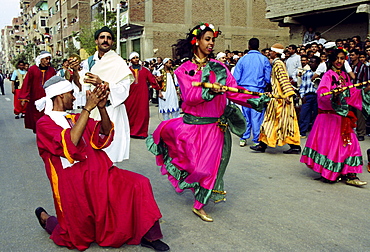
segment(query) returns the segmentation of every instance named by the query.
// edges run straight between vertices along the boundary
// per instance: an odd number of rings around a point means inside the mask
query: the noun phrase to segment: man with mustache
[[[69,58],[69,60],[75,76],[74,80],[84,84],[82,86],[83,92],[86,88],[93,90],[97,86],[102,84],[107,86],[110,91],[106,107],[109,116],[115,127],[115,136],[111,145],[105,150],[109,157],[114,162],[119,162],[129,158],[130,132],[129,124],[126,109],[124,102],[129,94],[130,86],[134,79],[131,72],[126,63],[122,58],[111,49],[114,42],[114,33],[106,25],[95,32],[95,42],[98,49],[95,54],[83,62],[83,69],[79,74],[78,70],[79,64],[76,59]],[[100,121],[100,116],[96,108],[91,113],[91,117]]]

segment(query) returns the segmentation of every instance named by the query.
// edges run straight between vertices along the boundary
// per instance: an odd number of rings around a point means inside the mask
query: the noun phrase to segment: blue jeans
[[[311,121],[314,122],[318,113],[317,95],[314,93],[309,93],[304,96],[304,98],[305,102],[302,104],[300,114],[299,121],[300,135],[305,136],[308,129]]]

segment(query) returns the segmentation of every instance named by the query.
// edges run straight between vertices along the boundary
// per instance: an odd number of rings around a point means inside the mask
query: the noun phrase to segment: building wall
[[[176,43],[178,39],[183,39],[188,31],[197,24],[205,22],[214,24],[216,29],[220,29],[222,33],[216,41],[215,46],[215,52],[222,51],[226,49],[244,51],[247,47],[248,40],[253,37],[259,38],[261,47],[270,46],[277,42],[284,43],[288,43],[289,34],[287,28],[281,27],[265,18],[265,11],[266,5],[263,0],[205,0],[200,2],[195,0],[146,0],[143,7],[142,1],[134,2],[134,6],[130,6],[130,23],[144,26],[144,32],[141,38],[141,55],[143,59],[159,56],[164,57],[172,57],[172,45]],[[126,43],[130,44],[130,37]],[[126,47],[130,50],[130,46]]]
[[[314,30],[322,33],[323,37],[328,40],[334,40],[338,38],[345,38],[352,37],[359,34],[364,40],[368,36],[370,36],[370,24],[369,20],[370,16],[370,8],[369,1],[361,0],[348,0],[336,1],[332,0],[312,1],[305,1],[298,3],[292,0],[283,1],[281,0],[266,0],[267,6],[267,10],[266,17],[275,22],[279,22],[280,26],[285,26],[290,28],[290,42],[293,43],[298,44],[302,43],[302,37],[308,26],[314,27]],[[361,5],[367,7],[367,13],[362,11],[359,13],[357,7]]]
[[[308,1],[298,2],[294,0],[266,0],[267,6],[267,11],[266,18],[277,18],[285,16],[300,15],[303,13],[315,12],[315,11],[332,9],[335,8],[346,8],[350,5],[358,5],[362,3],[369,3],[365,0],[344,0],[338,1],[330,0],[312,1]]]

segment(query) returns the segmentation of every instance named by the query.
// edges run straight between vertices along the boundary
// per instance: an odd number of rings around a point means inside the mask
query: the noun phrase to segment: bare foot
[[[203,208],[202,208],[198,210],[202,215],[207,215],[207,214]]]
[[[41,216],[41,222],[42,220],[43,224],[46,224],[47,219],[51,216],[49,215],[45,212],[41,212],[40,218]]]

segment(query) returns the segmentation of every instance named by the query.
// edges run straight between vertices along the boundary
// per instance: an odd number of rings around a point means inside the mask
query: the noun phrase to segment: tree
[[[41,50],[40,49],[36,44],[29,44],[25,46],[23,51],[14,57],[11,61],[12,65],[14,65],[16,69],[18,61],[22,60],[23,61],[28,63],[31,65],[33,65],[35,61],[35,58],[39,55]]]

